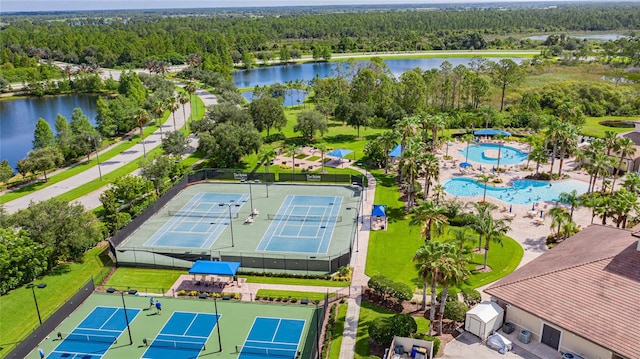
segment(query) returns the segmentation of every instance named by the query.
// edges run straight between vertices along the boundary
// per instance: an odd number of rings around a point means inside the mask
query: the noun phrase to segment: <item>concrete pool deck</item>
[[[529,262],[547,250],[546,238],[552,231],[550,227],[551,219],[543,217],[543,224],[537,224],[538,216],[530,217],[526,215],[531,211],[531,204],[512,204],[487,196],[486,201],[497,205],[498,209],[494,211],[494,215],[498,218],[515,214],[507,234],[522,245],[524,251],[524,255],[519,267]],[[439,183],[443,183],[452,178],[466,177],[471,178],[477,178],[481,164],[472,162],[473,167],[462,172],[459,164],[465,161],[464,152],[458,152],[466,147],[466,142],[452,142],[448,149],[448,155],[452,157],[451,161],[442,159],[447,151],[446,145],[441,148],[437,155],[441,162]],[[526,160],[520,164],[499,166],[508,170],[498,175],[507,184],[514,179],[520,179],[535,172],[533,171],[523,171],[518,168],[526,164]],[[573,169],[576,165],[573,158],[564,160],[563,171],[573,179],[589,183],[589,175],[581,170],[577,171]],[[574,220],[582,229],[591,223],[591,211],[587,208],[581,207],[574,210]],[[506,141],[505,145],[516,148],[528,153],[528,145],[513,141]],[[546,213],[556,203],[549,201],[539,203],[537,210],[542,210]],[[469,197],[457,197],[461,202],[475,202],[482,201],[482,196],[471,196]],[[540,166],[539,171],[547,173],[550,169],[550,164]],[[554,173],[558,170],[559,160],[557,160],[554,167]],[[446,193],[446,199],[456,198]],[[512,206],[511,214],[505,210]],[[490,165],[482,164],[483,168],[489,168]],[[531,162],[529,167],[535,167],[535,163]],[[491,143],[486,141],[480,143]]]

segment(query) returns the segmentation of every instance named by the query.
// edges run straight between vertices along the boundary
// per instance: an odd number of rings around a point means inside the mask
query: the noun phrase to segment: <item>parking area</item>
[[[500,358],[515,359],[519,358],[530,359],[543,359],[531,353],[530,353],[513,343],[513,350],[503,355],[483,344],[479,338],[469,333],[465,332],[447,344],[444,351],[444,356],[441,358],[454,359],[466,359],[470,358],[479,359],[495,359]]]

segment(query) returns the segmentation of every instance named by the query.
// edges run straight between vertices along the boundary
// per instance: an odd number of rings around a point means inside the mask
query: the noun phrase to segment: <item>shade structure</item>
[[[343,158],[347,155],[353,152],[352,150],[338,148],[326,154],[329,156]]]
[[[473,166],[470,163],[466,162],[461,162],[459,165],[459,166],[464,168]]]
[[[474,135],[489,136],[499,135],[506,136],[511,136],[511,133],[507,132],[507,131],[491,129],[486,129],[482,130],[474,131]]]
[[[375,205],[374,203],[372,211],[371,216],[375,216],[386,217],[386,206],[384,205]]]
[[[216,275],[234,277],[236,274],[241,264],[240,262],[226,262],[220,261],[198,260],[194,264],[189,271],[189,274],[193,274]]]
[[[389,157],[400,157],[402,153],[402,147],[400,143],[393,148],[389,154]]]

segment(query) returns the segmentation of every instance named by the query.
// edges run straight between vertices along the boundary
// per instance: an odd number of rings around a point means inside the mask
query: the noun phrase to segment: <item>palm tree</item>
[[[634,192],[629,192],[623,188],[615,192],[611,197],[611,213],[618,228],[621,226],[626,229],[627,220],[630,214],[636,213],[640,212],[640,204],[638,201],[638,197]]]
[[[559,198],[559,202],[569,205],[570,205],[570,217],[573,221],[573,214],[576,207],[580,205],[581,201],[580,196],[575,189],[570,192],[564,192],[560,193]]]
[[[556,228],[556,239],[559,243],[562,232],[561,229],[568,222],[573,222],[569,214],[565,208],[556,206],[549,210],[548,214],[552,219],[550,227],[552,231]]]
[[[526,135],[525,138],[525,143],[527,143],[529,147],[528,146],[528,151],[529,155],[530,155],[532,151],[533,147],[539,143],[538,138],[533,135]],[[528,156],[527,160],[527,164],[526,166],[528,169],[531,158],[532,157]]]
[[[194,104],[193,97],[193,96],[197,89],[195,85],[191,83],[189,83],[184,86],[184,90],[189,94],[190,102],[190,103]],[[190,119],[192,122],[194,113],[192,110],[191,113]],[[195,110],[197,113],[197,102],[195,102]]]
[[[470,226],[479,236],[478,251],[482,250],[481,249],[482,241],[483,237],[487,232],[487,224],[488,218],[492,218],[491,211],[499,208],[494,204],[487,202],[478,203],[472,202],[474,203],[470,203],[474,208],[476,212],[472,217],[472,222]]]
[[[624,188],[628,191],[634,193],[639,196],[640,196],[640,175],[631,172],[626,175],[624,180],[622,183],[623,188]]]
[[[495,242],[502,245],[502,237],[508,232],[509,228],[509,223],[511,222],[511,218],[505,218],[495,219],[490,215],[485,218],[485,223],[484,227],[485,231],[485,248],[483,267],[485,270],[487,267],[488,254],[490,247],[491,240]]]
[[[396,132],[397,136],[401,138],[402,153],[405,151],[408,143],[407,139],[415,136],[418,130],[419,126],[419,119],[416,117],[405,117],[397,122],[394,127],[394,131]]]
[[[608,130],[604,132],[604,136],[603,138],[605,147],[607,151],[606,155],[610,157],[612,150],[614,150],[617,138],[617,133],[612,131]]]
[[[610,168],[613,166],[614,162],[613,158],[605,154],[601,153],[595,153],[591,160],[590,167],[593,174],[593,182],[591,185],[590,193],[595,190],[596,183],[599,175],[602,174],[603,180],[602,190],[604,193],[604,184],[605,180]]]
[[[160,101],[156,101],[153,105],[151,109],[151,111],[155,118],[155,120],[161,119],[162,114],[163,115],[166,108],[164,103]],[[160,128],[161,140],[163,137],[163,125],[162,120],[160,120],[159,127]]]
[[[434,202],[436,205],[440,205],[441,201],[443,200],[446,192],[444,187],[442,184],[438,183],[433,188],[433,196]]]
[[[292,144],[286,147],[285,152],[286,150],[286,155],[292,157],[292,175],[295,174],[295,159],[298,153],[299,153],[299,149],[296,145]],[[293,181],[293,176],[292,179]]]
[[[438,158],[434,154],[430,153],[425,153],[421,159],[421,166],[423,171],[425,175],[424,184],[424,198],[428,197],[432,178],[437,181],[439,177],[440,171],[440,166]]]
[[[545,136],[548,141],[551,141],[552,145],[553,145],[552,150],[551,165],[549,173],[550,175],[552,174],[558,147],[558,138],[563,129],[565,125],[560,120],[555,117],[548,117],[546,120],[546,125]]]
[[[488,182],[491,180],[492,176],[484,174],[480,174],[479,176],[478,174],[478,182],[483,183],[484,183],[483,201],[481,202],[486,202],[486,194]]]
[[[467,229],[463,227],[451,227],[448,232],[453,237],[450,237],[449,242],[453,243],[456,247],[458,256],[461,260],[464,256],[465,257],[471,253],[471,247],[466,246],[466,244],[472,241],[473,237],[469,236]]]
[[[183,113],[183,117],[185,121],[186,126],[184,127],[188,129],[188,123],[186,114],[185,109],[187,102],[188,104],[190,100],[188,96],[184,93],[179,93],[178,96],[178,100],[179,102],[182,106]]]
[[[167,100],[166,107],[172,114],[173,123],[174,127],[174,131],[177,131],[177,129],[175,117],[175,112],[180,106],[178,101],[176,97],[172,97]]]
[[[548,157],[545,148],[540,144],[533,146],[532,152],[531,150],[528,155],[528,160],[532,160],[536,163],[536,167],[535,174],[538,175],[539,173],[539,169],[541,164],[545,164],[548,163]]]
[[[587,193],[582,195],[580,200],[583,205],[588,208],[591,208],[592,212],[591,217],[591,224],[593,224],[595,218],[597,213],[598,208],[602,207],[602,198],[600,193],[596,193],[590,192],[592,193]]]
[[[559,178],[562,173],[562,169],[564,161],[565,156],[568,152],[570,154],[574,152],[577,147],[578,129],[573,125],[569,124],[565,124],[563,130],[559,132],[559,136],[558,140],[560,145],[560,159],[558,173]]]
[[[432,239],[432,233],[435,228],[437,234],[441,234],[442,229],[444,225],[448,224],[448,219],[444,214],[445,210],[444,207],[438,206],[429,200],[419,202],[421,203],[412,209],[414,215],[409,224],[418,225],[422,225],[421,234],[424,238],[426,243]]]
[[[67,76],[70,83],[71,83],[71,75],[74,74],[74,70],[72,66],[68,64],[64,66],[63,70],[64,72]]]
[[[463,141],[465,142],[467,146],[466,149],[465,162],[468,162],[469,144],[473,139],[473,135],[471,134],[466,134],[462,136]]]
[[[385,155],[385,174],[389,173],[388,172],[389,154],[391,149],[397,142],[397,134],[393,131],[385,131],[377,138],[384,147]]]
[[[436,262],[438,269],[439,276],[437,278],[438,284],[443,288],[440,300],[437,336],[442,335],[442,325],[444,313],[448,297],[448,290],[450,286],[458,286],[470,273],[466,267],[468,263],[465,259],[458,254],[456,248],[453,246],[445,246],[441,257]]]
[[[321,164],[322,168],[321,173],[325,173],[325,165],[324,156],[327,151],[327,145],[324,143],[320,143],[316,145],[315,144],[316,149],[320,152],[321,156]]]
[[[415,181],[419,173],[418,154],[413,146],[409,146],[412,147],[402,152],[398,166],[400,171],[401,177],[405,179],[405,187],[407,191],[407,208],[410,209],[413,205],[414,201],[413,194],[415,191]]]
[[[429,327],[429,334],[432,335],[433,324],[435,320],[436,294],[438,275],[439,277],[437,260],[441,258],[444,251],[445,253],[445,243],[436,241],[429,241],[419,248],[417,250],[413,258],[419,277],[423,282],[423,292],[422,309],[426,309],[426,289],[429,284],[431,288],[430,320]]]
[[[142,109],[138,109],[135,116],[137,126],[139,127],[140,131],[141,142],[143,146],[143,154],[146,159],[146,149],[144,139],[143,126],[150,120],[150,116],[148,112],[146,110]]]
[[[636,151],[635,144],[630,138],[626,137],[620,137],[616,139],[614,150],[620,155],[619,162],[617,167],[616,172],[620,173],[619,172],[622,168],[622,164],[624,159],[632,156]],[[614,176],[612,185],[611,191],[612,195],[614,190],[616,180],[616,176]]]

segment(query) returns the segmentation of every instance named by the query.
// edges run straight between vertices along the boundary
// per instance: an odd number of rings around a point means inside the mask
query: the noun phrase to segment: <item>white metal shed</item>
[[[484,341],[493,332],[499,329],[502,325],[504,314],[504,310],[497,303],[486,301],[477,305],[466,313],[465,324],[465,330],[479,337]]]

